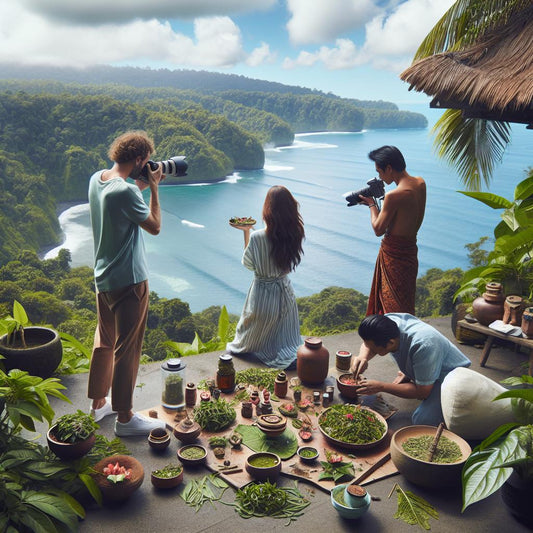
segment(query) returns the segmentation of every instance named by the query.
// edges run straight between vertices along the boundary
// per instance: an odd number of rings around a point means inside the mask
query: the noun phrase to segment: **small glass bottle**
[[[218,388],[225,393],[232,393],[235,388],[235,370],[232,357],[231,355],[226,353],[219,356],[218,368],[216,376],[216,383]]]
[[[162,388],[162,406],[168,409],[180,409],[184,407],[185,403],[184,385],[185,377],[185,369],[186,365],[181,363],[181,359],[177,358],[165,361],[161,366]]]

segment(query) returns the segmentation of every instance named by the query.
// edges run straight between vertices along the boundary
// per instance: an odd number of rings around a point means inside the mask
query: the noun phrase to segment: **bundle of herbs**
[[[270,517],[278,519],[288,519],[287,525],[302,515],[304,510],[310,503],[299,491],[296,483],[291,487],[280,487],[267,481],[263,483],[251,483],[236,492],[236,503],[234,504],[238,513],[242,518],[263,517]]]
[[[185,501],[186,504],[194,508],[196,512],[206,503],[210,502],[213,506],[213,502],[220,500],[225,491],[229,486],[225,481],[219,478],[217,474],[210,474],[199,479],[188,482],[184,489],[180,494],[181,498]]]
[[[462,460],[462,453],[460,448],[456,443],[444,436],[441,436],[431,461],[437,463],[447,464],[456,462]],[[423,435],[416,437],[412,437],[407,440],[401,445],[406,454],[416,459],[427,461],[434,438],[432,435]]]
[[[334,439],[351,444],[368,444],[376,441],[382,438],[386,431],[386,426],[376,417],[375,413],[368,409],[363,408],[359,405],[345,404],[335,404],[326,410],[319,418],[319,425],[324,433]]]
[[[261,389],[268,389],[272,394],[274,391],[274,386],[275,380],[280,370],[268,368],[250,368],[236,372],[236,382],[255,386]]]
[[[234,407],[224,399],[220,398],[219,399],[210,401],[202,402],[195,407],[193,411],[193,419],[201,426],[203,430],[215,432],[223,430],[230,426],[236,419],[236,413]]]

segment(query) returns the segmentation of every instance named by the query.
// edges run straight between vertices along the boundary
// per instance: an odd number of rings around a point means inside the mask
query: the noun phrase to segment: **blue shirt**
[[[400,332],[399,350],[391,353],[403,373],[412,381],[418,385],[432,385],[437,381],[441,382],[448,373],[458,367],[467,367],[471,365],[471,361],[451,342],[434,328],[410,314],[404,313],[388,313],[384,315],[391,319],[398,325]]]
[[[113,178],[106,181],[101,180],[103,170],[94,173],[89,182],[89,204],[94,243],[94,270],[96,287],[99,292],[106,292],[142,282],[148,278],[148,274],[142,230],[139,225],[147,219],[150,213],[139,188],[120,177]]]

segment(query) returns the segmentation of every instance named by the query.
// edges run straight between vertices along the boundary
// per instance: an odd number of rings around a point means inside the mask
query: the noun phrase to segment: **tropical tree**
[[[483,119],[463,118],[460,110],[447,109],[432,130],[435,135],[435,145],[438,155],[456,167],[465,186],[471,190],[479,190],[482,182],[490,183],[495,164],[500,161],[510,140],[511,132],[509,123]],[[531,0],[457,0],[432,29],[422,42],[414,57],[414,61],[445,51],[456,51],[472,44],[488,30],[503,24],[512,16],[531,6]]]

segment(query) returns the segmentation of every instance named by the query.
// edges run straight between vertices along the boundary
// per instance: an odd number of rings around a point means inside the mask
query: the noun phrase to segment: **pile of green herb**
[[[434,439],[432,435],[422,435],[417,437],[412,437],[406,440],[402,445],[403,450],[411,457],[424,461],[428,461],[429,452]],[[453,463],[459,461],[462,457],[462,453],[460,448],[456,443],[444,436],[441,436],[431,462],[440,463]]]
[[[172,478],[180,475],[184,468],[180,465],[173,464],[169,464],[162,468],[152,471],[152,474],[156,477],[166,479]]]
[[[236,420],[236,413],[234,407],[224,399],[218,398],[220,399],[202,402],[195,407],[193,411],[193,419],[201,426],[203,430],[216,432],[223,430],[230,426]]]
[[[269,390],[272,394],[274,391],[274,386],[275,380],[280,370],[268,368],[250,368],[236,372],[236,383],[243,383],[256,386],[260,389],[265,388]]]
[[[347,404],[335,404],[321,415],[318,422],[321,429],[329,436],[334,439],[344,442],[354,444],[368,444],[381,439],[386,431],[386,427],[376,416],[371,410],[364,409],[357,405]]]
[[[251,483],[236,492],[236,510],[242,518],[262,517],[283,518],[288,519],[287,525],[302,515],[304,510],[310,503],[299,491],[296,483],[291,487],[280,487],[267,481],[263,483]]]
[[[439,513],[432,505],[422,498],[409,491],[404,491],[396,482],[389,494],[389,499],[396,490],[398,495],[397,504],[398,506],[394,518],[401,520],[411,525],[417,525],[426,530],[431,530],[429,518],[439,519]]]
[[[210,474],[198,480],[193,480],[189,481],[180,495],[187,505],[194,507],[196,512],[207,502],[213,504],[214,501],[219,501],[226,490],[229,486],[225,481],[219,478],[217,474]]]

